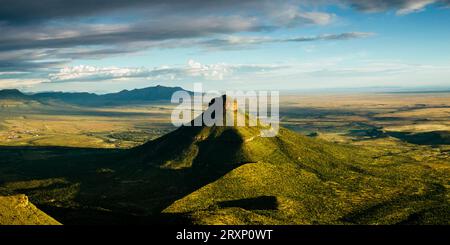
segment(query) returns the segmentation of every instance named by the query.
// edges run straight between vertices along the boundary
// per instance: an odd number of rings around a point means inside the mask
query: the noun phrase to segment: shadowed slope
[[[200,127],[189,127],[183,126],[175,131],[154,141],[149,142],[139,149],[143,159],[144,163],[155,166],[159,166],[163,168],[177,169],[188,168],[214,168],[218,169],[234,167],[240,164],[253,161],[246,151],[245,146],[245,137],[239,129],[234,127],[208,127],[204,126]]]

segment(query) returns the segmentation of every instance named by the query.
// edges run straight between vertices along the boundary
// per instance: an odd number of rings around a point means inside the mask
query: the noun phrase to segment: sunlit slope
[[[37,208],[33,204],[29,202],[27,196],[23,195],[16,195],[12,196],[0,196],[0,225],[60,225],[60,223]]]

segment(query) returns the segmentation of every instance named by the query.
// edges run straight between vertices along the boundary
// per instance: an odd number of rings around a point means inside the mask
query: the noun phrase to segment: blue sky
[[[273,89],[288,90],[333,88],[396,87],[427,87],[450,88],[450,27],[450,6],[448,0],[400,0],[396,1],[380,0],[365,1],[347,0],[313,1],[290,0],[206,1],[195,0],[179,1],[101,1],[92,2],[85,0],[76,3],[63,0],[57,4],[53,1],[45,0],[39,5],[31,5],[21,0],[12,1],[3,0],[0,12],[0,29],[4,33],[0,39],[0,88],[17,88],[27,91],[87,91],[101,93],[158,85],[192,87],[193,82],[202,82],[205,89]]]

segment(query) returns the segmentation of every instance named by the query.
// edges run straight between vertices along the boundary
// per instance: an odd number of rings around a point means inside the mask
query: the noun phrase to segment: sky
[[[425,87],[450,88],[450,0],[216,0],[212,1],[190,0],[127,0],[42,0],[38,1],[16,0],[0,0],[0,89],[15,88],[28,92],[49,91],[84,91],[102,93],[159,85],[192,88],[194,82],[202,82],[204,89],[283,90],[356,88],[421,88]]]

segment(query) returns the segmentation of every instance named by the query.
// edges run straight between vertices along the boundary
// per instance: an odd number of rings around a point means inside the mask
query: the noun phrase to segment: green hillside
[[[37,208],[33,204],[28,201],[28,197],[24,195],[15,195],[11,196],[0,196],[0,225],[60,225],[60,223]]]

